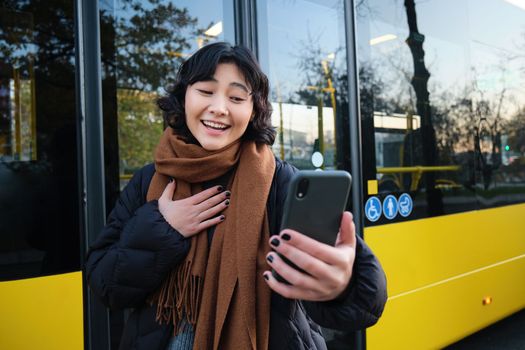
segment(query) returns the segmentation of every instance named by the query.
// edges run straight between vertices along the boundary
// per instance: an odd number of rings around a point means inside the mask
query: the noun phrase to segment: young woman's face
[[[253,111],[253,103],[250,88],[246,82],[243,75],[235,64],[227,63],[220,63],[217,67],[212,79],[205,81],[200,81],[188,86],[185,97],[186,122],[190,131],[204,149],[211,151],[220,149],[236,141],[245,133]]]

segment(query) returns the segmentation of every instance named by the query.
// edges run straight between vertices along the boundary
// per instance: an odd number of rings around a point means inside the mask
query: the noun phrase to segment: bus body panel
[[[365,239],[379,257],[387,275],[389,298],[384,314],[377,325],[367,330],[367,349],[410,348],[418,349],[443,347],[501,319],[525,307],[525,235],[525,204],[515,205],[387,225],[378,226],[365,229]]]
[[[77,272],[4,282],[0,282],[0,309],[2,313],[0,324],[0,349],[33,349],[48,350],[65,349],[78,350],[84,348],[82,272]]]

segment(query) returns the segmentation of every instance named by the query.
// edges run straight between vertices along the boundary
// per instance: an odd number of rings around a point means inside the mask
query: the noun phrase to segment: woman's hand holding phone
[[[328,245],[315,240],[299,232],[287,229],[281,231],[280,236],[274,236],[270,238],[270,244],[275,251],[267,254],[267,261],[273,270],[291,284],[282,283],[276,280],[270,271],[265,271],[264,276],[270,288],[286,298],[313,301],[325,301],[332,300],[339,296],[347,287],[351,278],[356,252],[355,226],[351,212],[343,212],[339,232],[335,246]],[[281,254],[307,273],[301,272],[292,267],[282,260],[277,253]]]

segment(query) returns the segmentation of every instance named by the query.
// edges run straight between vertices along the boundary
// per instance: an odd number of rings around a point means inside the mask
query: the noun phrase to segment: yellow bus
[[[273,122],[278,134],[273,149],[276,155],[301,169],[346,169],[355,178],[348,207],[353,211],[359,233],[374,250],[386,272],[389,298],[383,315],[376,325],[360,333],[324,330],[328,349],[441,349],[525,307],[525,78],[524,44],[525,6],[520,0],[430,0],[426,1],[346,0],[128,0],[114,1],[60,0],[16,0],[0,2],[0,311],[0,349],[117,349],[128,310],[108,310],[90,293],[83,276],[83,262],[87,247],[95,240],[119,194],[135,170],[150,162],[164,123],[154,101],[171,82],[181,61],[208,41],[225,40],[252,48],[270,80]]]

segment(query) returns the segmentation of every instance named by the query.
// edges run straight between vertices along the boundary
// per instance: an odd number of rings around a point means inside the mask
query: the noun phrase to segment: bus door
[[[270,0],[257,2],[257,20],[258,56],[263,69],[269,78],[271,90],[270,97],[273,109],[272,122],[276,128],[277,136],[273,148],[275,154],[281,159],[292,164],[300,169],[340,169],[351,171],[350,157],[348,68],[345,26],[345,5],[343,0],[299,1]],[[342,332],[326,329],[323,332],[329,349],[340,349],[353,348],[355,343],[355,332]]]
[[[80,241],[81,233],[78,169],[75,70],[74,1],[13,1],[0,3],[0,308],[2,315],[0,326],[0,349],[28,349],[36,346],[42,349],[82,349],[83,343],[82,274],[80,270]]]
[[[129,181],[134,173],[144,166],[153,162],[154,149],[158,143],[165,125],[156,101],[174,81],[178,69],[181,63],[195,51],[204,45],[216,41],[224,41],[235,42],[233,1],[218,1],[214,0],[196,1],[187,0],[169,1],[141,1],[141,6],[136,6],[135,2],[123,1],[104,1],[99,1],[102,81],[102,101],[104,128],[104,144],[106,205],[107,215],[112,210],[120,192]],[[109,310],[110,330],[110,349],[118,349],[123,326],[131,310]]]

